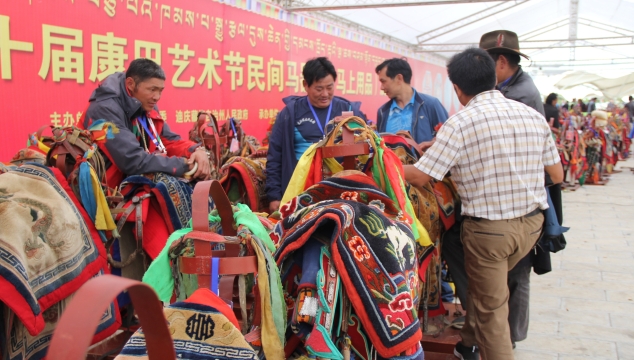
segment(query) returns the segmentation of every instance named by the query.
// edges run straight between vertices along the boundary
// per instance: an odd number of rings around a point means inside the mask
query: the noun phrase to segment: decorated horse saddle
[[[421,331],[416,309],[419,301],[416,244],[411,228],[394,202],[377,188],[376,183],[369,177],[359,172],[330,178],[311,187],[282,207],[283,220],[276,225],[273,236],[281,239],[275,258],[281,271],[285,297],[289,305],[286,355],[306,358],[345,359],[353,352],[357,359],[422,359]]]

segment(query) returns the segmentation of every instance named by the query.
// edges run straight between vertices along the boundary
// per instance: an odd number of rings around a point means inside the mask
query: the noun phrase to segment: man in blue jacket
[[[436,133],[435,127],[439,124],[444,123],[449,115],[438,99],[432,96],[417,92],[410,84],[412,76],[412,70],[407,61],[401,58],[392,58],[385,61],[377,66],[375,70],[381,83],[381,89],[391,99],[379,109],[377,116],[377,132],[395,133],[401,130],[410,131],[415,141],[421,145],[421,151],[431,146]]]
[[[352,111],[354,115],[366,119],[360,110],[361,102],[351,102],[345,99],[334,95],[337,73],[332,63],[325,57],[318,57],[308,61],[303,68],[303,86],[307,94],[306,96],[290,96],[283,99],[285,106],[283,110],[278,114],[269,139],[269,145],[266,169],[267,176],[265,190],[270,204],[269,208],[271,212],[278,210],[280,206],[280,202],[292,176],[298,161],[309,146],[321,140],[328,132],[327,123],[340,115],[345,111]]]

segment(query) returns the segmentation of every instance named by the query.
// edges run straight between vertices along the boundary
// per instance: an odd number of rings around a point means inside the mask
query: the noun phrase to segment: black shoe
[[[465,360],[479,360],[480,358],[479,353],[479,349],[475,346],[469,347],[465,346],[460,342],[458,342],[454,350],[454,354],[458,359]]]
[[[516,349],[516,343],[512,341],[512,348],[515,349]]]

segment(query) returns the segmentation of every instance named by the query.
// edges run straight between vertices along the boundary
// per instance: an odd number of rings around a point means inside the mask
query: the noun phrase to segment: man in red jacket
[[[106,155],[108,187],[117,187],[126,176],[162,172],[177,177],[181,177],[197,165],[197,170],[192,177],[196,179],[206,179],[211,171],[205,149],[192,141],[184,140],[170,130],[168,125],[160,116],[156,105],[160,98],[164,88],[165,74],[159,65],[148,59],[135,59],[125,73],[119,72],[111,75],[92,93],[83,126],[87,128],[93,121],[104,119],[116,125],[120,131],[113,138],[108,140],[100,150]]]

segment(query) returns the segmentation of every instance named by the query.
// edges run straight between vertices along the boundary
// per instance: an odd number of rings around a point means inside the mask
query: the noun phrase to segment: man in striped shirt
[[[529,251],[536,243],[541,233],[543,218],[541,210],[548,208],[544,182],[544,169],[555,183],[563,181],[563,170],[547,124],[541,114],[525,105],[505,98],[496,88],[495,62],[484,50],[472,48],[454,56],[447,64],[448,74],[460,101],[466,107],[446,121],[438,132],[435,144],[427,151],[416,165],[405,167],[406,180],[416,186],[422,186],[433,178],[441,180],[450,170],[462,200],[462,214],[464,218],[461,236],[465,251],[465,265],[469,282],[469,300],[467,306],[467,321],[461,333],[462,341],[456,345],[455,355],[462,359],[478,359],[480,351],[486,360],[513,359],[508,319],[508,297],[507,274]]]

